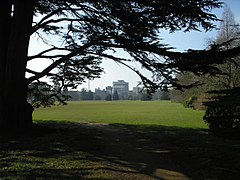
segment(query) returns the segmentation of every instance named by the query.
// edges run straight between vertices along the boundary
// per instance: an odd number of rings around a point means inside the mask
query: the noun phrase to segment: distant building
[[[111,86],[107,86],[106,89],[106,93],[109,94],[113,94],[113,89],[112,91],[113,88]]]
[[[96,88],[98,89],[95,89],[94,100],[105,100],[106,94],[107,94],[106,90],[101,90],[100,88]]]
[[[129,83],[124,81],[125,80],[119,80],[115,82],[113,82],[112,94],[113,93],[116,91],[117,91],[119,98],[119,99],[124,100],[122,99],[126,99],[128,98],[129,88]]]

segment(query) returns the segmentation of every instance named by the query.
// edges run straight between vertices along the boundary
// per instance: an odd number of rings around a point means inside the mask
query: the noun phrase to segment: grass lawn
[[[172,103],[169,101],[117,101],[110,102],[106,101],[88,101],[86,102],[69,102],[67,106],[57,106],[50,108],[42,108],[35,111],[34,116],[34,120],[52,120],[63,121],[65,120],[73,122],[84,122],[97,123],[118,124],[141,125],[153,125],[174,126],[178,127],[201,128],[207,128],[207,125],[203,122],[202,118],[204,113],[203,111],[194,111],[191,109],[184,108],[181,104],[176,103]]]
[[[208,134],[206,126],[202,120],[203,112],[185,109],[179,104],[171,103],[167,101],[161,102],[149,102],[129,101],[107,102],[71,102],[66,106],[58,106],[51,108],[46,108],[38,109],[34,114],[35,121],[39,126],[36,130],[25,134],[14,134],[8,135],[0,134],[0,179],[52,179],[121,180],[156,180],[160,179],[169,180],[208,179],[237,180],[240,176],[240,142],[237,140],[230,140],[217,137]]]

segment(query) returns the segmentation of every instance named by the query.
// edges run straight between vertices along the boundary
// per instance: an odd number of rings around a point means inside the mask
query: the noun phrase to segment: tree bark
[[[9,38],[11,26],[11,17],[12,1],[1,1],[0,10],[1,15],[0,20],[1,27],[0,30],[0,127],[3,127],[5,123],[6,115],[6,110],[5,101],[6,99],[4,95],[5,90],[5,86],[6,78],[5,79],[7,53]]]
[[[25,74],[27,62],[27,58],[30,35],[32,25],[33,11],[33,0],[13,0],[13,6],[11,4],[11,8],[13,7],[13,11],[14,12],[10,13],[11,24],[9,32],[9,37],[5,48],[1,46],[1,49],[5,50],[3,54],[5,53],[5,57],[1,55],[1,60],[5,65],[3,69],[3,73],[1,73],[1,80],[5,83],[1,84],[1,98],[0,107],[1,119],[0,128],[7,130],[20,130],[31,127],[32,123],[32,113],[33,109],[29,103],[27,103],[27,84],[25,78]]]

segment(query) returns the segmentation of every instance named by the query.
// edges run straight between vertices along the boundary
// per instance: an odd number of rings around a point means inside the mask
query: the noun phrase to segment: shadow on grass
[[[174,127],[156,126],[141,126],[116,124],[112,125],[96,124],[85,124],[65,122],[45,121],[37,122],[42,128],[36,132],[29,135],[17,136],[18,135],[6,136],[0,136],[0,179],[87,179],[193,179],[238,179],[240,176],[240,141],[229,140],[223,139],[209,135],[204,129],[191,129]]]

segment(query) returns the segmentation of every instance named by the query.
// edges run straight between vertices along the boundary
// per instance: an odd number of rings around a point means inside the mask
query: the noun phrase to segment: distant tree
[[[105,59],[109,59],[126,66],[138,74],[147,88],[155,89],[167,84],[178,85],[172,73],[190,70],[195,73],[200,74],[214,72],[211,64],[223,62],[227,58],[236,56],[239,52],[240,47],[230,49],[226,51],[217,46],[208,50],[190,51],[182,53],[173,51],[172,48],[163,43],[160,30],[165,29],[172,33],[179,30],[188,31],[199,30],[201,25],[204,30],[210,30],[215,27],[213,22],[217,20],[216,16],[210,13],[212,9],[221,7],[221,3],[216,0],[197,0],[193,1],[179,0],[170,1],[166,0],[157,1],[147,0],[143,1],[135,0],[128,1],[120,0],[100,0],[96,1],[90,0],[10,0],[1,2],[0,10],[1,14],[0,43],[0,118],[0,129],[20,129],[32,126],[32,107],[27,101],[27,94],[29,83],[42,83],[42,77],[47,77],[53,81],[49,83],[49,93],[45,96],[54,97],[64,104],[64,99],[60,98],[61,91],[54,91],[53,83],[60,82],[60,89],[69,88],[75,88],[87,79],[92,79],[100,76],[103,70],[99,64]],[[30,37],[36,36],[50,47],[32,55],[28,55]],[[137,62],[153,73],[156,81],[146,78],[141,72],[128,64],[129,61]],[[49,66],[38,72],[26,66],[28,62],[42,61],[42,59],[49,59]],[[132,58],[119,57],[114,53],[118,49],[125,51]],[[25,77],[28,72],[29,76]]]
[[[106,101],[112,101],[112,95],[111,94],[107,94],[105,98]]]
[[[80,99],[83,100],[94,100],[94,94],[90,89],[89,91],[84,88],[80,91]]]
[[[180,84],[184,85],[188,85],[196,83],[200,84],[202,86],[191,87],[193,88],[184,89],[184,91],[173,89],[171,92],[172,99],[177,99],[181,102],[186,102],[191,96],[200,97],[206,96],[210,97],[210,95],[204,94],[209,91],[234,88],[240,86],[240,56],[236,56],[225,60],[227,61],[223,62],[225,63],[219,64],[214,66],[218,72],[217,75],[208,74],[200,75],[200,76],[188,71],[189,72],[184,72],[176,76]],[[235,22],[235,18],[229,7],[225,5],[221,23],[220,25],[220,29],[219,33],[214,42],[215,46],[221,46],[221,48],[226,50],[232,48],[236,47],[240,45],[240,26]],[[202,99],[205,101],[208,99],[204,98]]]
[[[199,109],[201,103],[201,108],[205,108],[206,110],[204,117],[205,122],[209,125],[210,131],[214,133],[219,135],[230,136],[234,137],[240,129],[240,102],[239,98],[240,78],[240,55],[226,59],[222,64],[216,64],[214,66],[218,72],[217,75],[207,74],[198,76],[191,72],[185,72],[177,76],[179,83],[183,85],[187,85],[199,82],[200,86],[193,87],[182,91],[175,89],[171,90],[171,97],[183,102],[184,106]],[[223,14],[219,33],[215,41],[215,46],[221,46],[222,49],[226,50],[240,46],[240,29],[239,25],[235,23],[234,16],[229,7],[226,4]]]
[[[95,95],[94,100],[102,100],[100,96],[101,95]]]
[[[80,100],[84,100],[82,101],[87,100],[88,100],[88,93],[86,89],[85,88],[82,88],[81,92],[80,90]]]
[[[164,89],[161,91],[160,101],[161,100],[170,100],[168,87],[166,86],[162,88]]]
[[[218,135],[225,136],[231,136],[231,138],[235,138],[238,136],[240,139],[240,76],[240,56],[235,56],[237,57],[231,58],[223,64],[216,66],[225,74],[215,79],[221,84],[220,88],[215,88],[215,90],[209,92],[212,96],[211,100],[205,103],[207,109],[204,118],[205,122],[209,124],[210,131]],[[220,32],[215,43],[220,44],[226,44],[222,47],[226,50],[240,45],[240,25],[236,24],[234,16],[227,4],[224,9],[222,20],[220,28]]]
[[[119,96],[117,91],[115,90],[112,97],[113,100],[119,100]]]
[[[80,93],[77,91],[69,91],[65,94],[64,92],[64,94],[69,96],[69,100],[74,101],[79,101],[80,99]]]
[[[240,25],[235,23],[235,18],[231,10],[228,5],[225,5],[221,23],[220,26],[220,31],[218,36],[216,40],[216,44],[226,44],[222,47],[226,50],[240,45]],[[231,88],[240,86],[240,56],[236,56],[238,57],[231,58],[225,63],[221,65],[217,65],[218,67],[225,75],[221,76],[222,77],[218,79],[222,84],[223,88],[227,88],[229,89]]]
[[[185,73],[178,74],[177,77],[179,84],[183,85],[181,86],[186,86],[189,88],[180,89],[174,88],[170,90],[170,94],[171,100],[182,103],[186,103],[187,102],[194,97],[193,99],[196,100],[195,96],[197,98],[207,91],[214,87],[214,81],[209,79],[211,78],[206,75],[198,76],[191,72],[183,72]],[[195,86],[190,86],[191,84],[195,84]],[[191,102],[193,102],[192,99]]]
[[[86,99],[89,100],[94,100],[94,94],[90,89],[87,93],[88,98]]]
[[[141,101],[151,101],[152,99],[152,93],[148,92],[143,92],[141,95]]]

